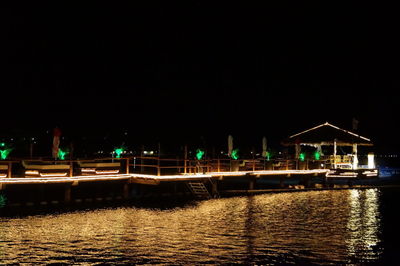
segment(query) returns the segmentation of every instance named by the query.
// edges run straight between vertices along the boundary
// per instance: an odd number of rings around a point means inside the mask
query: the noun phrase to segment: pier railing
[[[293,159],[281,159],[267,160],[263,158],[255,158],[235,160],[227,158],[209,158],[201,160],[194,159],[172,158],[141,156],[131,156],[120,158],[101,158],[65,160],[57,160],[45,158],[30,159],[16,159],[4,161],[0,161],[0,177],[25,177],[34,175],[43,176],[49,176],[59,174],[72,177],[78,175],[112,173],[141,173],[157,175],[180,174],[187,174],[213,172],[225,172],[271,170],[305,170],[329,168],[330,164],[330,159],[316,160],[307,160],[301,161]],[[40,174],[40,169],[48,170]]]
[[[244,171],[271,170],[295,170],[318,169],[322,169],[326,168],[327,160],[306,160],[303,162],[293,159],[277,159],[273,160],[259,159],[248,159],[236,160],[225,158],[209,159],[199,160],[193,159],[167,158],[140,156],[129,158],[129,171],[136,173],[146,173],[159,175],[168,174],[186,174],[211,172]]]

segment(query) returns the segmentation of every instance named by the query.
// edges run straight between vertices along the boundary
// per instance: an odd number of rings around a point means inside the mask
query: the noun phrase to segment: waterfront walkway
[[[316,169],[312,170],[271,170],[249,171],[223,172],[210,172],[203,174],[192,174],[170,175],[162,175],[162,176],[143,174],[132,173],[128,174],[119,174],[84,176],[60,177],[36,177],[14,178],[0,178],[0,185],[13,184],[37,184],[66,183],[93,182],[100,181],[125,180],[134,183],[156,185],[162,182],[193,181],[206,181],[210,179],[217,179],[221,180],[227,178],[242,177],[249,176],[247,177],[259,178],[277,176],[283,176],[287,177],[296,176],[324,176],[330,171],[327,169]]]

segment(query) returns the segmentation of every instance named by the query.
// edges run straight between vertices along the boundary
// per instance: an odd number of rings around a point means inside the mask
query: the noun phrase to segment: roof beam
[[[338,130],[342,131],[346,133],[357,137],[370,142],[371,140],[367,138],[356,134],[350,131],[343,129],[342,129],[327,122],[325,122],[325,123],[312,128],[301,132],[293,135],[289,137],[289,139],[292,138],[296,137],[300,135],[314,130],[324,126],[329,126]]]

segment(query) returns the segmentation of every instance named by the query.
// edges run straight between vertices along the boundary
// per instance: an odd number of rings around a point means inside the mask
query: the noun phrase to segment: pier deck
[[[210,179],[217,179],[222,180],[227,178],[249,176],[247,177],[261,178],[271,176],[285,176],[289,177],[293,175],[299,176],[318,175],[324,175],[328,173],[329,169],[316,169],[312,170],[272,170],[250,171],[226,172],[211,172],[203,174],[192,174],[170,175],[156,176],[158,175],[138,174],[134,173],[126,174],[99,175],[93,176],[88,176],[56,177],[37,177],[15,178],[0,178],[0,185],[13,184],[41,184],[64,183],[76,184],[80,182],[110,181],[115,180],[125,180],[131,183],[148,184],[158,184],[161,182],[194,181],[206,181]]]

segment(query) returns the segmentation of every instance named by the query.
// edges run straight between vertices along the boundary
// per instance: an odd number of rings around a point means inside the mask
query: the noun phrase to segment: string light
[[[83,168],[82,167],[81,172],[90,173],[95,173],[96,171],[96,169],[94,168]]]
[[[28,170],[24,172],[26,173],[24,174],[29,175],[39,175],[39,171],[33,170]]]
[[[67,173],[40,173],[40,176],[43,177],[63,177],[67,176]]]
[[[118,174],[119,172],[119,170],[99,170],[94,172],[99,175],[110,174]]]
[[[82,168],[81,171],[83,173],[89,173],[98,175],[113,174],[118,174],[120,170],[116,169],[116,170],[111,169],[109,170],[97,170],[94,168]]]
[[[41,177],[11,178],[4,178],[7,176],[0,176],[0,183],[9,184],[9,183],[16,184],[43,183],[66,183],[78,181],[99,181],[143,178],[157,181],[166,180],[180,180],[201,179],[225,176],[225,177],[232,176],[253,176],[284,175],[309,174],[323,174],[328,177],[355,178],[358,174],[354,172],[345,172],[338,174],[334,171],[327,169],[315,169],[313,170],[266,170],[256,171],[234,172],[212,172],[205,174],[193,174],[173,175],[159,176],[143,174],[108,174],[111,172],[115,173],[116,170],[111,170],[97,171],[96,170],[96,175],[84,175],[71,177],[67,177],[67,173],[40,173],[37,171],[27,170],[26,174],[39,174]],[[363,171],[363,175],[370,177],[377,176],[379,172],[376,170]],[[102,175],[97,175],[99,172]],[[93,169],[86,169],[90,171]]]
[[[293,138],[300,135],[305,133],[319,128],[325,126],[329,126],[338,130],[340,130],[344,132],[360,138],[369,142],[371,141],[371,140],[365,137],[363,137],[347,130],[342,129],[327,122],[326,123],[319,125],[315,127],[301,132],[293,135],[288,138]]]

